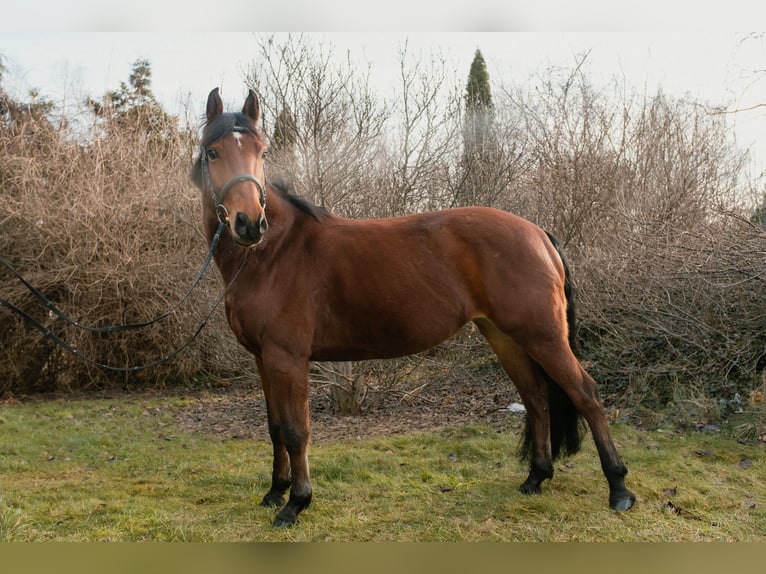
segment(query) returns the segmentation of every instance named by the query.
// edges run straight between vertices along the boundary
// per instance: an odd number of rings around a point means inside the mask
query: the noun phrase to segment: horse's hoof
[[[519,490],[522,494],[529,495],[538,495],[542,494],[542,490],[539,484],[534,484],[527,481],[520,485]]]
[[[296,521],[292,521],[280,519],[278,516],[274,521],[273,523],[273,527],[278,528],[289,528],[293,526],[298,522]]]
[[[269,493],[265,495],[260,504],[260,506],[265,507],[280,507],[285,504],[285,500],[283,496],[278,494]]]
[[[298,521],[297,516],[294,512],[285,512],[286,509],[283,509],[278,515],[274,521],[273,524],[274,527],[287,528],[294,526]]]
[[[631,492],[627,492],[624,494],[610,499],[610,508],[617,511],[626,511],[633,507],[636,500],[635,496]]]

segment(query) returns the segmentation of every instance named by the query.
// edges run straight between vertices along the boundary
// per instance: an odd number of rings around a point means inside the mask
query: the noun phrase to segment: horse
[[[230,328],[240,344],[254,355],[267,407],[268,430],[273,447],[272,482],[260,505],[281,508],[272,524],[291,527],[312,500],[308,455],[310,432],[309,407],[309,362],[393,358],[427,350],[455,334],[465,324],[472,321],[487,341],[522,398],[527,414],[522,451],[529,461],[529,475],[519,488],[525,494],[541,494],[541,483],[554,475],[553,460],[560,454],[572,454],[580,448],[582,416],[590,428],[608,485],[610,508],[623,511],[632,507],[636,497],[624,486],[627,469],[615,447],[597,385],[574,355],[574,304],[570,271],[555,238],[538,226],[509,212],[483,207],[458,208],[382,219],[349,219],[336,215],[266,180],[264,168],[267,140],[260,126],[260,103],[251,89],[240,112],[226,112],[217,87],[209,93],[199,153],[192,165],[191,179],[202,192],[202,221],[209,242],[221,224],[227,225],[213,257],[226,285],[225,312]]]

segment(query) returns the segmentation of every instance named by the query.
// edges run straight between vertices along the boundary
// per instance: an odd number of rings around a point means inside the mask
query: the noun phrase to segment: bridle
[[[259,194],[259,202],[262,210],[265,212],[266,204],[266,195],[265,186],[253,174],[242,174],[234,176],[225,183],[217,193],[213,185],[208,164],[207,151],[203,145],[200,150],[200,159],[203,176],[203,186],[209,191],[215,207],[216,213],[219,223],[225,226],[229,224],[229,215],[228,211],[224,205],[223,200],[227,192],[236,184],[240,182],[247,181],[253,182],[257,187]],[[236,127],[231,131],[240,132],[245,131]]]

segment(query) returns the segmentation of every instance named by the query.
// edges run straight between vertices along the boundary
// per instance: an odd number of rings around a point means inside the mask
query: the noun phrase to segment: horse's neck
[[[247,249],[237,245],[229,235],[224,232],[214,253],[214,259],[226,286],[228,286],[241,269],[247,255]]]

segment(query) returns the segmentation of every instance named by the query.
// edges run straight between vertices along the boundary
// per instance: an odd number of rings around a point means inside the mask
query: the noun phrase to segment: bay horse
[[[200,150],[192,169],[192,181],[202,190],[203,224],[209,242],[222,221],[228,224],[214,256],[227,289],[225,307],[228,322],[239,343],[255,356],[267,407],[268,428],[273,447],[272,485],[260,504],[280,508],[274,526],[292,526],[313,499],[309,473],[309,362],[391,358],[423,351],[449,338],[470,320],[478,327],[519,392],[527,411],[523,452],[528,456],[531,470],[519,489],[526,494],[541,493],[541,482],[553,477],[555,456],[576,452],[580,445],[579,415],[584,417],[590,427],[609,488],[609,507],[618,510],[629,510],[636,498],[623,484],[627,470],[614,445],[596,384],[573,354],[574,312],[570,273],[556,240],[541,228],[513,214],[489,208],[459,208],[386,219],[354,220],[335,215],[266,181],[263,161],[268,142],[259,127],[260,111],[257,95],[250,89],[241,112],[226,112],[217,87],[208,96]]]

